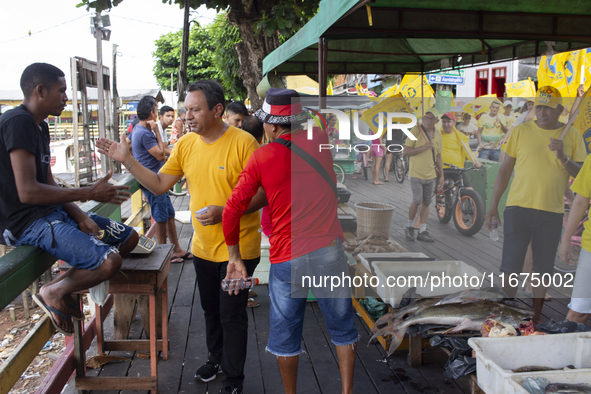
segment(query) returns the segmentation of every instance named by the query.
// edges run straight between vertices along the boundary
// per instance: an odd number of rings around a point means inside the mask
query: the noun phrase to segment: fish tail
[[[408,326],[406,326],[402,328],[397,330],[396,329],[392,329],[391,334],[392,332],[392,338],[388,351],[388,356],[389,356],[395,352],[401,344],[408,328]]]
[[[384,324],[388,324],[393,322],[393,315],[390,313],[389,313],[382,315],[374,324],[372,331],[375,332],[377,331],[378,327]]]
[[[376,338],[379,336],[391,335],[392,333],[392,326],[390,325],[388,325],[384,327],[375,332],[369,340],[368,345]]]

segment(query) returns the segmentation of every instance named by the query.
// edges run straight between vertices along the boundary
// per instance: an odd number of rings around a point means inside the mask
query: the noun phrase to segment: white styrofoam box
[[[552,383],[587,384],[591,384],[591,370],[587,369],[580,369],[582,370],[558,371],[553,371],[533,373],[525,373],[515,374],[509,381],[509,385],[510,393],[529,394],[529,392],[523,387],[523,383],[527,377],[535,378],[539,377],[543,377],[547,379]]]
[[[464,281],[464,274],[467,278],[476,277],[482,281],[483,274],[473,267],[461,261],[374,261],[372,264],[379,279],[379,284],[376,291],[383,301],[396,308],[405,292],[412,287],[417,287],[417,294],[426,297],[436,297],[472,288],[480,288],[479,284],[471,287],[469,279]],[[389,277],[396,278],[395,286],[389,285],[387,281]],[[443,278],[452,278],[451,285],[449,279],[444,279],[443,284],[434,277]],[[472,280],[473,285],[480,281]],[[407,285],[403,284],[404,279]],[[392,278],[389,283],[392,284]]]
[[[417,253],[407,252],[405,253],[360,253],[356,256],[358,256],[362,264],[368,271],[373,273],[374,269],[372,263],[376,261],[407,261],[415,259],[428,259],[429,257],[422,253]]]
[[[552,368],[563,368],[571,364],[581,372],[585,372],[591,375],[591,333],[556,334],[539,336],[529,336],[494,338],[470,338],[468,343],[475,351],[477,362],[477,375],[479,387],[487,394],[498,394],[517,393],[510,384],[510,380],[514,377],[541,376],[548,378],[554,374],[566,374],[570,372],[558,371],[553,371],[518,373],[513,373],[512,370],[525,366],[532,365],[546,366]]]
[[[269,251],[270,245],[268,237],[262,234],[261,241],[261,254],[260,261],[255,270],[253,276],[254,277],[259,279],[259,284],[269,284],[270,261],[269,257],[270,255]]]

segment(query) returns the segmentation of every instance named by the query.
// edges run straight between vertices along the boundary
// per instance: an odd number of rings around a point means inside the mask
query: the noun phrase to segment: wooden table
[[[150,377],[85,377],[85,356],[82,344],[82,326],[80,321],[74,321],[74,329],[76,373],[75,386],[77,390],[149,390],[156,392],[158,388],[158,371],[157,366],[158,352],[162,351],[164,360],[168,360],[168,352],[170,345],[168,337],[167,298],[168,276],[173,245],[167,244],[156,246],[153,252],[147,255],[132,255],[124,258],[121,270],[109,281],[109,294],[122,294],[145,295],[149,296],[149,339],[139,340],[104,340],[102,309],[98,304],[96,308],[97,349],[99,354],[108,351],[119,351],[123,350],[150,351],[151,371]],[[157,339],[156,298],[159,291],[162,295],[162,340]],[[60,267],[65,270],[69,265],[65,264]]]

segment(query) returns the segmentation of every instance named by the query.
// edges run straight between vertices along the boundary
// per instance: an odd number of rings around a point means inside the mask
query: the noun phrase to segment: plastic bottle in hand
[[[497,226],[498,228],[498,223],[496,219],[493,219],[491,222],[490,239],[494,241],[498,241],[499,237],[498,232]]]
[[[222,282],[222,290],[225,291],[239,290],[248,289],[255,285],[258,285],[259,281],[257,278],[248,277],[245,281],[243,278],[233,279],[224,279]]]

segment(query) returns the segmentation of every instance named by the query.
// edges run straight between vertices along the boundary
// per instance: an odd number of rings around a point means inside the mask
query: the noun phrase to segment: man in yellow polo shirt
[[[221,282],[225,277],[229,257],[221,222],[224,206],[249,158],[259,145],[249,133],[223,123],[225,99],[223,89],[217,81],[203,80],[190,84],[185,101],[186,117],[190,132],[176,143],[166,164],[156,174],[135,162],[129,151],[126,141],[118,143],[102,138],[97,143],[100,152],[123,164],[142,185],[157,195],[165,193],[184,175],[187,181],[191,197],[189,209],[196,214],[192,224],[194,232],[191,251],[196,272],[201,304],[205,314],[206,336],[209,359],[195,374],[195,378],[204,381],[212,381],[222,370],[225,376],[219,394],[241,394],[246,356],[248,322],[246,308],[249,290],[243,290],[232,296],[222,290]],[[252,275],[260,259],[260,221],[258,211],[267,201],[262,190],[257,193],[240,221],[240,250],[248,275]]]
[[[441,117],[442,125],[442,151],[441,155],[443,164],[444,177],[453,179],[455,182],[460,174],[451,170],[447,170],[451,167],[445,164],[450,164],[460,168],[464,168],[465,162],[467,160],[471,161],[475,168],[480,168],[481,164],[477,159],[473,158],[472,154],[466,150],[467,146],[469,150],[469,138],[462,133],[456,130],[455,126],[456,120],[455,115],[451,112],[447,112]],[[472,189],[471,184],[465,172],[462,175],[465,187]]]
[[[511,297],[515,296],[518,287],[510,285],[509,278],[518,276],[522,270],[528,246],[531,240],[533,255],[533,272],[540,275],[553,273],[554,261],[561,234],[564,209],[563,196],[570,176],[577,175],[586,157],[586,149],[580,133],[573,128],[569,129],[563,139],[558,139],[566,126],[558,121],[563,109],[562,101],[557,90],[552,87],[541,87],[535,101],[536,120],[524,123],[514,128],[505,148],[506,155],[497,176],[489,209],[485,217],[488,228],[495,222],[500,224],[498,213],[498,203],[507,186],[511,173],[515,173],[508,196],[504,216],[504,239],[501,269],[504,279],[504,290]],[[539,286],[533,288],[533,321],[536,325],[541,323],[541,313],[547,288],[541,282]]]
[[[478,121],[478,126],[477,137],[479,144],[479,158],[495,161],[499,162],[500,146],[499,142],[504,135],[498,114],[501,104],[499,100],[494,100],[490,105],[490,112],[482,114]]]
[[[407,138],[403,154],[410,157],[410,169],[409,174],[412,193],[412,202],[409,209],[409,214],[405,232],[406,239],[415,241],[413,223],[420,205],[420,225],[417,240],[429,242],[435,241],[426,231],[429,206],[437,184],[438,189],[442,189],[444,181],[441,156],[442,146],[440,129],[435,127],[439,120],[439,112],[434,108],[427,111],[421,120],[422,124],[413,128],[410,132],[418,139],[414,140]]]

